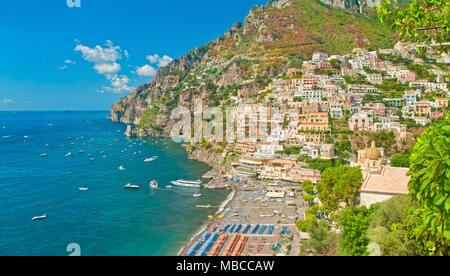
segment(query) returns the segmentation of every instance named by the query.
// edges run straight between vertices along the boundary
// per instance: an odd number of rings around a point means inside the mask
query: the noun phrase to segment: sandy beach
[[[202,236],[207,232],[211,234],[216,232],[226,239],[223,244],[217,252],[207,252],[206,256],[221,256],[230,254],[229,250],[233,250],[237,256],[287,256],[285,255],[297,256],[300,252],[299,246],[300,234],[296,226],[296,222],[298,218],[302,218],[308,205],[301,198],[295,187],[279,187],[275,188],[265,183],[254,180],[250,180],[247,184],[233,183],[233,195],[226,203],[202,229],[199,233],[188,242],[178,255],[183,256],[188,255],[191,248],[196,242],[201,240]],[[286,192],[286,197],[277,199],[267,197],[268,193],[275,190]],[[238,232],[228,230],[224,232],[219,231],[226,225],[242,225]],[[252,234],[252,229],[244,234],[244,225],[260,226],[259,230]],[[237,249],[236,240],[242,241],[240,245],[241,249]],[[269,235],[268,230],[270,226],[273,226],[273,231]],[[196,255],[201,254],[196,251]]]

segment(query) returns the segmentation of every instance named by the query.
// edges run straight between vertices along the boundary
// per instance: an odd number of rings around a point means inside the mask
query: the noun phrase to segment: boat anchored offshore
[[[84,187],[80,187],[79,190],[80,191],[88,191],[89,189]]]
[[[200,197],[203,195],[201,194],[197,193],[199,194],[194,194],[193,197],[197,197],[195,198]]]
[[[149,163],[149,162],[153,162],[159,157],[156,156],[154,156],[150,158],[144,160],[144,162]]]
[[[124,188],[129,189],[140,189],[140,187],[135,185],[130,184],[126,184],[124,187]]]
[[[178,180],[176,181],[172,181],[171,183],[176,186],[185,187],[201,187],[202,185],[202,181],[200,180],[195,181],[183,180]]]
[[[158,187],[158,182],[155,180],[154,180],[150,182],[150,187],[154,189],[157,189]]]
[[[33,221],[45,219],[47,218],[46,214],[43,214],[45,215],[33,217],[32,220]]]

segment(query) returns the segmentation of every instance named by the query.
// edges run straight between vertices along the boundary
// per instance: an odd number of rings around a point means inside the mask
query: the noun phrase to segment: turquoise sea
[[[80,244],[81,255],[133,255],[146,255],[153,256],[176,255],[186,241],[190,239],[216,210],[195,209],[198,204],[220,205],[229,195],[229,191],[201,190],[203,197],[194,199],[193,194],[198,193],[199,189],[181,188],[165,189],[172,179],[198,179],[210,169],[205,164],[187,159],[187,153],[181,146],[168,139],[157,138],[139,139],[129,139],[124,136],[125,125],[112,122],[106,119],[107,111],[86,112],[0,112],[0,255],[29,255],[62,256],[71,254],[65,250],[70,243]],[[160,190],[152,190],[147,183],[155,179],[160,183]],[[141,186],[141,190],[127,190],[123,187],[128,183]],[[157,162],[144,163],[145,159],[158,155]],[[32,222],[33,217],[45,214],[47,219]],[[79,187],[88,187],[89,191],[79,191]],[[64,157],[71,151],[72,157]],[[126,170],[118,170],[121,165]]]

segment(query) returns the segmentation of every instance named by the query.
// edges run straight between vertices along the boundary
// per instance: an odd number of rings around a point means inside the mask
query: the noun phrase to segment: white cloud
[[[135,89],[129,86],[130,79],[125,75],[115,75],[110,79],[111,85],[112,86],[106,87],[102,87],[104,88],[98,92],[103,93],[106,91],[117,94],[119,94],[123,92],[129,92]]]
[[[105,48],[101,47],[102,46],[97,45],[93,48],[80,44],[76,45],[75,51],[78,51],[82,53],[82,57],[86,60],[93,63],[98,64],[109,63],[113,63],[120,59],[121,59],[121,53],[120,46],[114,46],[112,41],[107,40],[105,44],[106,46]]]
[[[107,80],[109,80],[111,85],[100,90],[97,92],[103,93],[106,91],[117,94],[119,93],[132,91],[134,89],[129,86],[130,79],[125,75],[121,75],[117,74],[122,70],[121,65],[116,61],[122,59],[122,52],[120,46],[115,46],[112,41],[107,40],[104,47],[97,45],[93,48],[81,44],[80,41],[76,40],[77,45],[74,50],[80,52],[81,52],[83,59],[94,64],[93,69],[99,74],[105,76]],[[130,57],[128,51],[124,50],[123,52],[126,57]]]
[[[99,74],[107,76],[107,78],[111,78],[114,74],[118,73],[121,69],[121,65],[115,62],[111,64],[110,63],[96,64],[95,63],[94,68]]]
[[[157,72],[156,69],[151,66],[147,65],[143,65],[145,66],[139,67],[138,67],[137,71],[136,69],[136,73],[140,76],[150,77],[154,77],[155,76]]]
[[[69,66],[66,65],[59,67],[60,70],[64,70],[68,68],[68,67]]]
[[[165,55],[162,57],[161,57],[157,54],[153,55],[149,55],[146,57],[148,61],[152,64],[157,64],[159,68],[160,67],[164,67],[168,65],[169,63],[173,61],[174,60],[170,57],[166,55]]]
[[[68,64],[76,64],[76,62],[71,60],[65,60],[65,62],[63,63]]]

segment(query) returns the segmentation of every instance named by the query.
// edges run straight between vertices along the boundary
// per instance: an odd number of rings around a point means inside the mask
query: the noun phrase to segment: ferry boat
[[[176,181],[171,181],[172,184],[176,186],[185,187],[201,187],[202,185],[202,181],[200,180],[195,181],[183,180],[178,180]]]

